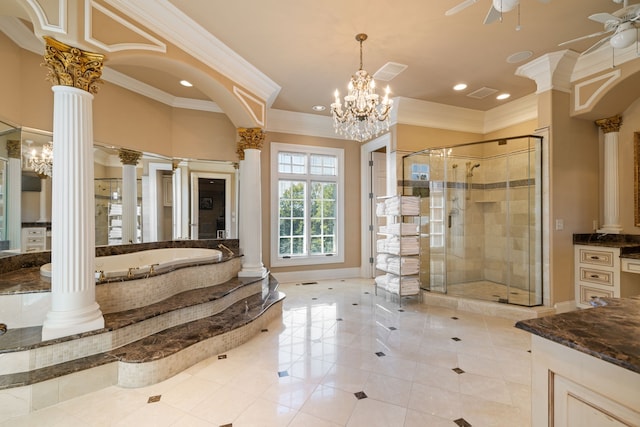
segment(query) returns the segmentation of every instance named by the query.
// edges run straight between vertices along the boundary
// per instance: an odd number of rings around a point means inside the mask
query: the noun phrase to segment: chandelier
[[[31,153],[31,157],[29,160],[30,166],[36,173],[42,177],[52,177],[53,151],[53,147],[51,142],[50,142],[43,145],[40,156],[36,156],[36,151],[34,148]]]
[[[375,80],[363,69],[362,52],[362,43],[368,38],[366,34],[360,33],[354,37],[360,44],[360,66],[358,71],[352,76],[348,85],[348,93],[344,98],[344,105],[341,104],[339,91],[335,90],[335,102],[331,104],[331,111],[334,123],[334,127],[337,133],[350,139],[362,142],[378,135],[389,128],[389,115],[393,102],[389,97],[390,90],[387,86],[382,102],[375,89]]]

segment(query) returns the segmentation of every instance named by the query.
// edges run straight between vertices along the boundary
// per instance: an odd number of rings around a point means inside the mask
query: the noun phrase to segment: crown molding
[[[144,0],[104,0],[109,4],[137,21],[216,71],[252,92],[267,103],[269,108],[282,88],[254,66],[240,56],[169,2],[167,1],[160,2]]]
[[[484,130],[484,112],[465,108],[457,107],[409,98],[399,97],[395,97],[394,102],[397,116],[396,120],[398,124],[403,124],[467,132],[483,134]]]
[[[528,121],[537,119],[538,115],[538,99],[536,94],[530,94],[494,108],[485,112],[484,123],[484,134],[503,129],[506,127],[516,125]]]
[[[268,117],[266,131],[321,137],[337,139],[344,139],[337,134],[334,129],[331,117],[317,114],[303,113],[274,109],[269,109],[267,116]]]
[[[18,46],[23,49],[30,51],[39,55],[44,55],[44,40],[34,36],[33,32],[16,17],[6,16],[0,16],[0,30]]]
[[[570,50],[565,50],[554,52],[543,55],[517,68],[516,75],[528,78],[535,81],[537,85],[537,89],[536,93],[542,93],[553,89],[556,90],[569,93],[571,92],[571,78],[574,68],[579,56],[577,52]]]

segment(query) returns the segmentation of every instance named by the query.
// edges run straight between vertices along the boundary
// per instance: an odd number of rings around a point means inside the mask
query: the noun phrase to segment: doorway
[[[230,180],[228,175],[209,173],[192,173],[191,181],[192,185],[191,210],[191,239],[224,239],[230,237]]]

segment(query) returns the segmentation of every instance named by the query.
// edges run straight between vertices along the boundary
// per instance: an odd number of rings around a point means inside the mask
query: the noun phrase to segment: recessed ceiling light
[[[315,111],[320,112],[325,110],[327,108],[323,105],[315,105],[311,108]]]
[[[180,83],[183,86],[188,87],[192,87],[193,85],[193,84],[186,80],[181,80]]]
[[[460,84],[456,84],[453,88],[455,91],[459,91],[463,90],[467,88],[467,84],[463,83],[458,83]]]
[[[496,97],[496,99],[501,100],[507,99],[511,96],[510,95],[509,93],[502,93]]]

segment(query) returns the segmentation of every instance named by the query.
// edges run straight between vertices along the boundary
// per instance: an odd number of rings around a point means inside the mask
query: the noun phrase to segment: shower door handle
[[[452,226],[452,216],[450,213],[448,216],[448,228],[451,228]]]

